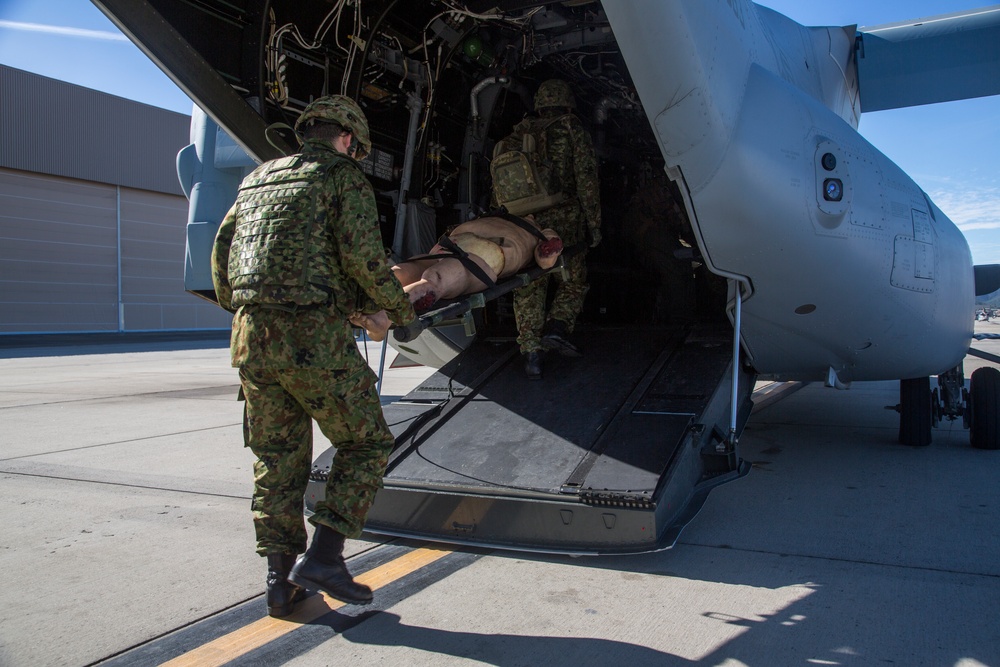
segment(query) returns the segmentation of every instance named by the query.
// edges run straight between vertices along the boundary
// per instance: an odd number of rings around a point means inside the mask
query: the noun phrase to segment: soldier
[[[552,78],[540,84],[534,99],[534,107],[540,118],[525,118],[502,143],[511,151],[522,145],[524,135],[533,133],[536,145],[543,146],[550,193],[559,190],[565,196],[561,203],[535,213],[535,221],[540,227],[554,229],[567,248],[585,240],[591,249],[601,241],[601,214],[596,156],[591,138],[573,111],[577,107],[568,83]],[[573,331],[587,292],[585,252],[575,255],[566,262],[567,278],[557,274],[549,274],[516,291],[514,295],[514,307],[520,350],[525,360],[525,373],[529,379],[541,379],[543,350],[553,350],[566,356],[580,356],[580,352],[567,338]],[[550,280],[558,281],[551,306],[546,311],[546,300]]]
[[[344,602],[367,605],[372,599],[371,589],[352,580],[342,556],[345,538],[357,538],[383,476],[393,441],[382,413],[373,373],[358,352],[349,318],[385,310],[397,326],[415,320],[414,310],[390,269],[380,239],[373,190],[357,163],[371,150],[367,120],[356,102],[340,95],[316,99],[306,107],[294,126],[305,137],[302,152],[262,164],[242,182],[236,202],[220,226],[212,254],[213,279],[220,305],[234,313],[231,354],[245,397],[244,440],[257,458],[252,506],[258,553],[268,558],[267,605],[270,616],[286,616],[304,595],[302,588],[321,590]],[[312,418],[337,450],[326,486],[325,499],[315,505],[313,539],[303,557],[307,536],[303,519],[303,501],[312,462]]]

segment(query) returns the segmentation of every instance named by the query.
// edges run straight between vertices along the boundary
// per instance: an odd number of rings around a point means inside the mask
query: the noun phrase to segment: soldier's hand
[[[372,341],[377,342],[384,340],[386,336],[391,323],[388,318],[387,314],[383,310],[376,313],[368,314],[356,312],[349,317],[349,321],[356,326],[365,329],[368,336]]]
[[[601,232],[599,227],[588,227],[587,236],[588,242],[590,247],[594,248],[600,243],[602,239]]]

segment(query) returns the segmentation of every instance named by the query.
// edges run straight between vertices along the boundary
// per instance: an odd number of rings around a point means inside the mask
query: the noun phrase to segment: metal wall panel
[[[67,177],[178,195],[182,194],[176,172],[176,155],[189,141],[190,117],[6,66],[0,65],[0,167]]]
[[[0,333],[37,332],[112,331],[118,330],[117,295],[117,196],[115,187],[36,174],[0,169]]]
[[[220,308],[184,291],[185,234],[187,218],[187,202],[186,198],[133,189],[121,188],[121,232],[123,325],[126,331],[210,328],[229,328],[232,316]]]
[[[184,292],[183,273],[187,200],[183,197],[0,168],[0,334],[211,329],[225,329],[231,325],[231,316],[220,308]],[[121,250],[121,287],[119,291],[119,245]]]

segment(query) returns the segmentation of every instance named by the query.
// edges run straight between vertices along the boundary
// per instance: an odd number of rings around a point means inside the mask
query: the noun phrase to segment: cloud
[[[45,33],[53,35],[110,41],[129,41],[124,35],[114,32],[55,26],[40,24],[0,20],[0,29],[6,29]]]
[[[983,186],[975,187],[956,185],[946,189],[936,188],[928,192],[929,196],[942,211],[963,231],[1000,229],[1000,187],[992,186]]]

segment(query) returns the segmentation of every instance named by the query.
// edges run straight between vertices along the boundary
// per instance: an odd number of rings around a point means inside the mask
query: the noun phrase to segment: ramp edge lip
[[[576,547],[547,546],[536,543],[532,544],[466,539],[452,535],[429,534],[425,531],[409,531],[396,528],[373,526],[365,526],[364,532],[369,534],[455,545],[463,547],[509,552],[531,553],[577,557],[588,556],[592,557],[609,556],[636,555],[663,551],[674,547],[683,530],[700,512],[711,490],[719,486],[746,476],[753,467],[749,461],[740,459],[736,470],[713,477],[696,485],[683,509],[678,513],[655,542],[644,544],[624,544],[618,547],[605,543],[587,546],[585,542]],[[631,511],[655,513],[652,509],[617,508]],[[547,499],[555,505],[559,500]],[[562,502],[571,501],[571,498],[564,498]]]

